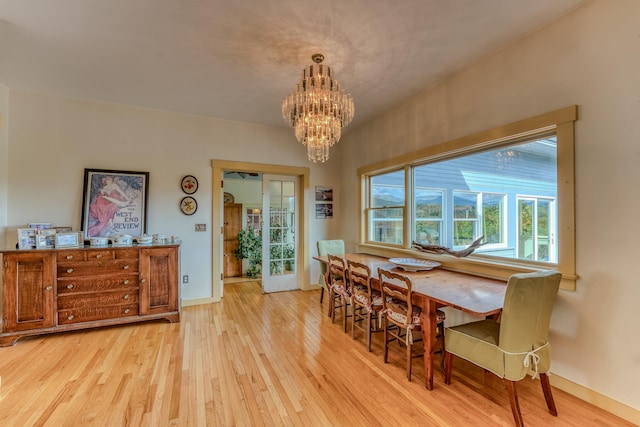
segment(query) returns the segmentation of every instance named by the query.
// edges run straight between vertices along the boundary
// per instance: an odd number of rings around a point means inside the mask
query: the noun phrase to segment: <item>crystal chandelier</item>
[[[337,81],[333,78],[330,67],[322,64],[324,57],[320,54],[315,54],[311,57],[315,64],[304,69],[302,78],[298,83],[294,92],[284,99],[282,107],[283,117],[287,123],[295,129],[295,134],[298,141],[307,146],[308,160],[315,162],[325,162],[329,157],[329,148],[341,138],[341,129],[350,123],[354,115],[354,105],[352,97],[341,89]]]

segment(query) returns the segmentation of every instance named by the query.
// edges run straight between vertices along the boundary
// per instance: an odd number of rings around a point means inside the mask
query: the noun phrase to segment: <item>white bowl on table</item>
[[[398,267],[406,271],[412,272],[423,271],[427,271],[442,265],[438,262],[429,260],[412,258],[392,258],[388,261],[394,264]]]

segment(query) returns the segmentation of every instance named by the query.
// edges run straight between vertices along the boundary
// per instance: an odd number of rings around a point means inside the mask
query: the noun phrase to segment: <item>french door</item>
[[[297,198],[298,185],[298,177],[270,175],[264,174],[263,179],[263,193],[262,286],[265,293],[299,289],[298,273],[299,269],[297,261],[298,245],[298,216],[299,202]]]

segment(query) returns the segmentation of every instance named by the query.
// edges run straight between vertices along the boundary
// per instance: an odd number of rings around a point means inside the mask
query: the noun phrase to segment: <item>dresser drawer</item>
[[[139,250],[130,248],[124,249],[120,248],[114,250],[114,257],[117,259],[135,259],[139,258]]]
[[[129,304],[138,303],[139,299],[139,290],[136,288],[131,288],[116,291],[98,292],[79,294],[68,294],[58,295],[57,300],[57,307],[59,311],[62,310],[77,308],[84,308],[108,306],[123,304]]]
[[[107,260],[111,260],[115,259],[114,250],[104,248],[102,249],[90,249],[86,251],[86,261]]]
[[[58,325],[62,325],[69,324],[118,318],[136,316],[138,315],[138,304],[130,304],[126,305],[106,306],[90,308],[78,308],[62,310],[58,311]]]
[[[114,260],[88,261],[77,263],[58,263],[57,268],[57,278],[101,275],[121,273],[138,273],[138,259],[116,259]]]
[[[114,290],[134,287],[137,288],[139,283],[139,275],[135,272],[131,274],[119,274],[106,277],[97,278],[93,277],[61,278],[57,280],[57,294],[62,295],[72,293],[97,292]]]
[[[86,251],[82,250],[62,250],[57,253],[57,263],[64,262],[69,262],[86,261]]]

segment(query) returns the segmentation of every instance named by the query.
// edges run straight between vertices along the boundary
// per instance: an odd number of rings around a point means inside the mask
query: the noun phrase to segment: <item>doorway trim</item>
[[[211,230],[212,236],[212,294],[212,302],[219,302],[223,296],[223,217],[224,213],[223,192],[223,175],[225,170],[229,170],[279,175],[298,176],[300,180],[298,195],[300,202],[299,222],[300,244],[299,252],[300,260],[300,290],[311,290],[309,277],[310,273],[309,264],[307,253],[309,249],[309,220],[307,215],[308,199],[310,190],[310,169],[306,167],[300,167],[244,162],[213,159],[211,163],[212,169],[212,225]]]

